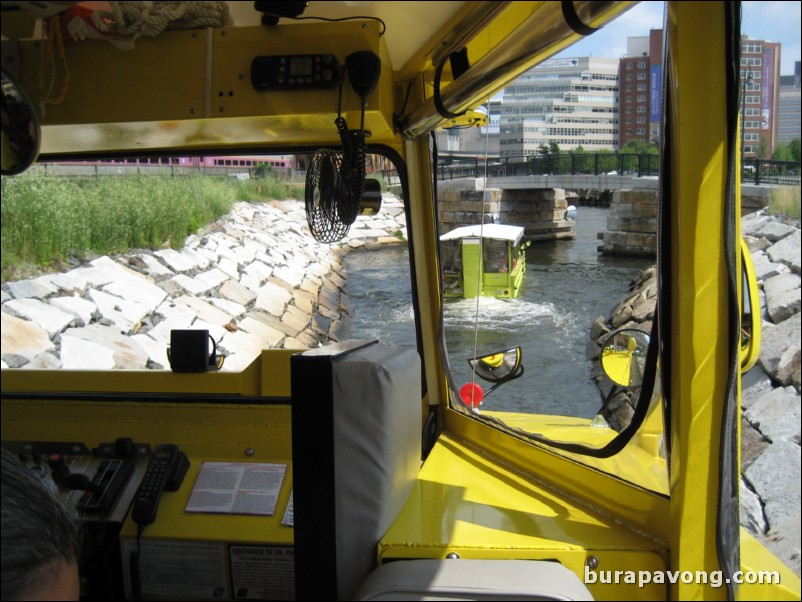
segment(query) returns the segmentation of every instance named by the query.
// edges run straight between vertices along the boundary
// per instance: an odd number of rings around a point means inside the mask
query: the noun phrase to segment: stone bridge
[[[575,238],[574,221],[566,217],[568,205],[580,203],[580,199],[591,191],[612,192],[606,232],[599,233],[600,251],[609,254],[655,255],[658,180],[657,176],[577,175],[556,175],[536,176],[514,175],[483,178],[466,178],[438,181],[439,217],[442,233],[460,226],[480,223],[482,211],[496,223],[520,225],[524,227],[526,239],[535,241]],[[742,210],[745,215],[767,206],[772,186],[747,184],[742,186]]]

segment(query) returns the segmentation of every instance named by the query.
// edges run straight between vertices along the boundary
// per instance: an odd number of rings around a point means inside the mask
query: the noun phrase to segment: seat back
[[[357,588],[376,565],[378,541],[401,510],[412,489],[420,466],[421,450],[421,377],[420,358],[415,350],[384,345],[374,342],[351,341],[296,354],[291,359],[293,476],[296,600],[352,599]]]

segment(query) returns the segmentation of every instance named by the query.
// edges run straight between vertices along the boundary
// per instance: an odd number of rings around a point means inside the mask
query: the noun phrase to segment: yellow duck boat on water
[[[526,269],[525,249],[528,244],[523,241],[524,228],[519,226],[496,224],[478,225],[458,227],[440,236],[441,246],[440,250],[443,266],[443,293],[445,298],[470,298],[479,295],[500,298],[518,298]]]
[[[258,251],[212,229],[246,312],[263,320],[250,328],[265,334],[249,366],[235,371],[217,361],[219,349],[242,349],[256,340],[239,319],[165,322],[173,370],[108,370],[90,367],[90,340],[83,369],[2,369],[2,443],[82,516],[81,600],[411,599],[799,600],[801,580],[739,524],[740,367],[757,359],[759,330],[742,334],[747,307],[759,307],[753,273],[744,285],[740,241],[739,132],[740,2],[666,2],[662,80],[661,159],[657,277],[658,314],[646,347],[611,352],[644,359],[631,421],[617,432],[594,416],[599,399],[578,400],[595,409],[579,417],[538,412],[555,393],[537,386],[537,374],[548,369],[510,352],[510,360],[474,362],[503,387],[526,386],[530,411],[480,409],[460,395],[448,350],[450,269],[437,219],[436,178],[430,136],[438,128],[483,125],[486,119],[473,110],[529,70],[633,8],[634,2],[459,2],[110,3],[110,11],[98,13],[96,3],[2,2],[3,206],[8,181],[36,176],[37,163],[88,162],[96,173],[136,158],[176,167],[179,157],[289,155],[303,178],[308,245],[285,249],[285,224],[263,233]],[[350,227],[381,217],[380,168],[397,187],[407,223],[409,283],[388,282],[388,288],[410,290],[415,346],[331,336],[319,347],[288,335],[290,321],[274,307],[300,320],[323,303],[337,281],[315,296],[306,289],[322,277],[296,263],[299,256],[336,258]],[[506,242],[506,271],[491,271],[484,256],[462,271],[462,295],[516,296],[526,265],[518,234]],[[44,333],[5,310],[2,345],[35,340],[51,355],[70,338]],[[530,333],[531,314],[495,334],[476,326],[476,348],[511,349]],[[280,253],[286,264],[259,279],[252,273],[271,252]],[[133,338],[154,332],[108,320],[96,325]],[[176,288],[159,312],[190,304]],[[127,273],[141,292],[156,281]],[[542,340],[558,362],[562,341]],[[27,329],[30,336],[11,340],[11,326]],[[482,274],[482,285],[471,291],[471,270]],[[220,329],[216,352],[207,338]],[[145,188],[143,177],[128,185]],[[121,296],[109,308],[128,304]]]

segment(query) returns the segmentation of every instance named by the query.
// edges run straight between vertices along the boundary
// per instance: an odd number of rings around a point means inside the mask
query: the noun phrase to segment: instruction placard
[[[295,600],[294,548],[290,547],[247,545],[233,545],[229,547],[234,599],[283,600]]]
[[[186,508],[188,512],[259,515],[273,515],[280,490],[286,470],[286,464],[256,463],[204,462],[198,476]]]

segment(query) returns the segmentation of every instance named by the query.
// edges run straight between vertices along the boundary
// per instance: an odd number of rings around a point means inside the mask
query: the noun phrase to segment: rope
[[[60,16],[56,15],[45,20],[43,31],[44,36],[43,51],[38,80],[41,102],[49,104],[59,104],[64,101],[69,87],[70,79],[70,72],[67,64],[61,28],[61,21]],[[55,83],[56,69],[54,55],[54,47],[57,49],[63,73],[62,83],[58,94],[54,96],[50,94]],[[52,69],[52,78],[49,86],[45,90],[45,74],[48,69]]]
[[[488,124],[486,128],[485,147],[484,181],[482,207],[480,227],[480,231],[481,251],[482,255],[480,264],[481,268],[478,274],[478,293],[476,298],[474,324],[473,359],[477,359],[478,343],[480,301],[482,294],[484,263],[484,247],[485,243],[483,236],[488,195],[487,189],[488,165],[490,119],[489,98],[487,102],[488,114]],[[471,370],[472,396],[476,382],[476,363],[474,363]],[[471,404],[474,413],[478,413],[478,407]]]
[[[151,6],[141,1],[110,1],[111,11],[95,11],[92,15],[92,23],[101,33],[137,37],[142,36],[153,37],[167,30],[179,30],[198,29],[210,27],[224,27],[232,25],[233,21],[230,16],[227,2],[217,1],[184,2],[178,1],[154,1]]]

